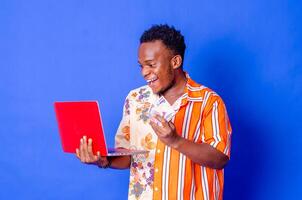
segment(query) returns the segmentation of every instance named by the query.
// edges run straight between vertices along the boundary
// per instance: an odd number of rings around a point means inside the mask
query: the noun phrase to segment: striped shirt
[[[215,199],[223,199],[224,174],[224,170],[213,169],[196,164],[184,155],[161,142],[149,124],[149,118],[148,111],[150,107],[160,96],[152,93],[152,89],[147,86],[143,86],[130,92],[126,99],[124,107],[123,117],[116,135],[116,147],[120,147],[132,149],[141,149],[148,150],[149,154],[132,156],[131,167],[130,165],[129,199],[153,199],[157,200],[194,199],[202,200]],[[196,143],[206,143],[230,157],[231,128],[225,106],[221,98],[215,92],[208,88],[196,83],[188,77],[187,85],[184,93],[172,106],[176,113],[172,120],[175,125],[177,133],[187,139]]]

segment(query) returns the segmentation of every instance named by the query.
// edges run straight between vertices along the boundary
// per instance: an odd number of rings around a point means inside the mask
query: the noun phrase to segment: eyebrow
[[[150,59],[152,60],[145,60],[144,63],[153,62],[155,60]],[[138,59],[138,63],[141,64],[139,60]]]

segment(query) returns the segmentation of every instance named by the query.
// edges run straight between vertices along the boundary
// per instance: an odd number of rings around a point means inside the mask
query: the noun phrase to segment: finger
[[[162,121],[162,117],[163,118],[161,115],[157,114],[153,116],[155,118],[160,121]]]
[[[150,120],[150,124],[155,133],[159,136],[163,135],[161,133],[160,126],[158,126],[155,122],[151,121]]]
[[[169,127],[173,130],[175,130],[175,126],[173,122],[169,121],[171,122],[168,122]]]
[[[80,141],[80,156],[81,162],[85,162],[85,155],[84,151],[83,147],[84,149],[83,144],[83,138],[81,138]]]
[[[88,140],[88,153],[89,157],[94,159],[94,156],[92,148],[92,140],[90,137]]]
[[[79,160],[80,158],[80,153],[78,148],[76,148],[76,155]]]
[[[159,115],[155,115],[155,118],[161,123],[162,127],[164,127],[168,126],[168,123],[164,117]]]
[[[85,136],[83,136],[83,148],[84,152],[85,162],[89,162],[88,146],[87,141],[87,137]]]
[[[162,135],[167,135],[165,134],[171,131],[171,129],[168,124],[168,122],[164,120],[164,122],[163,123],[159,121],[159,118],[151,118],[150,122],[154,122],[153,123],[156,128]],[[162,118],[161,119],[163,122]]]
[[[150,120],[150,122],[152,122],[158,126],[161,127],[163,127],[162,123],[161,122],[161,121],[154,117],[153,116]]]
[[[155,122],[151,119],[149,123],[154,131],[156,132],[157,130],[158,125],[155,123],[157,122]]]

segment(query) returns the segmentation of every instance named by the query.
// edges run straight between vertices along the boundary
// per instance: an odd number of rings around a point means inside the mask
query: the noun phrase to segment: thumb
[[[100,152],[101,151],[97,151],[96,159],[99,161],[101,157]]]
[[[175,126],[173,122],[169,121],[168,123],[169,127],[173,130],[175,130]]]

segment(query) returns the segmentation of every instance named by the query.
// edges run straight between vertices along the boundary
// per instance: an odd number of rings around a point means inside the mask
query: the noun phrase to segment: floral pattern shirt
[[[153,103],[159,99],[160,97],[152,92],[151,88],[147,86],[143,86],[130,92],[126,98],[124,106],[123,117],[117,132],[115,139],[115,146],[129,149],[146,150],[150,151],[146,154],[133,155],[130,168],[129,195],[129,200],[148,199],[152,199],[153,191],[154,167],[155,152],[157,141],[157,135],[149,124],[149,109]],[[179,101],[176,101],[175,105],[179,105]]]

